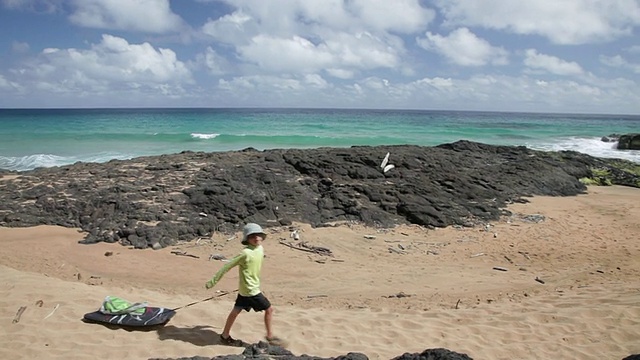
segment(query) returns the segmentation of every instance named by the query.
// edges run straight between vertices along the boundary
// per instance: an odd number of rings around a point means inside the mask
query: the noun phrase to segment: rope
[[[180,309],[188,307],[194,305],[204,302],[223,296],[228,295],[230,292],[222,292],[222,293],[212,296],[208,298],[193,302],[176,308],[170,310],[176,311]],[[237,290],[235,290],[231,292],[238,292],[237,291]]]

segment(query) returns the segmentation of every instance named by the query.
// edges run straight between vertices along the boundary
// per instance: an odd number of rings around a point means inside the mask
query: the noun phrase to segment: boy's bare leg
[[[231,328],[240,312],[242,311],[242,308],[236,307],[234,307],[229,314],[226,320],[225,326],[222,334],[221,334],[224,338],[228,338],[230,336],[230,332]]]
[[[266,330],[266,335],[267,339],[271,339],[273,337],[272,328],[272,320],[273,308],[272,306],[265,310],[264,319],[265,326]]]

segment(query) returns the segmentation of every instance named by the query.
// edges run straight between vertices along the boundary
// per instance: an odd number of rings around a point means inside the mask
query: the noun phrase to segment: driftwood
[[[199,256],[193,255],[183,251],[172,251],[171,253],[176,255],[190,257],[195,258],[199,258]]]
[[[502,271],[507,271],[509,270],[503,267],[496,267],[498,266],[492,268],[495,270]]]
[[[409,294],[405,294],[404,292],[399,292],[399,293],[393,295],[385,296],[382,297],[386,298],[401,298],[409,297],[413,296]]]
[[[521,254],[528,260],[532,260],[531,259],[526,252],[520,251],[517,252]]]
[[[406,254],[406,251],[397,249],[392,247],[390,247],[388,248],[389,252],[393,252],[399,254]]]
[[[328,256],[333,257],[333,254],[331,250],[327,248],[310,245],[306,242],[302,242],[295,244],[285,242],[281,240],[279,243],[288,247],[298,250],[324,256]]]
[[[26,309],[27,307],[25,306],[21,306],[17,312],[12,322],[13,323],[18,323],[20,319],[20,318]]]
[[[308,295],[307,298],[310,299],[317,298],[321,298],[328,297],[328,295],[320,294],[316,295]]]

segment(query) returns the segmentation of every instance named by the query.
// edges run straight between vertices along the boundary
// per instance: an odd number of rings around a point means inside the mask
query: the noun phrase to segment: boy
[[[262,242],[267,236],[259,225],[254,223],[247,223],[243,229],[243,237],[241,243],[246,246],[240,253],[218,271],[213,278],[206,283],[205,287],[209,289],[213,288],[226,273],[235,266],[239,266],[239,284],[238,295],[233,308],[227,318],[224,329],[220,337],[221,343],[225,345],[241,346],[243,342],[230,337],[230,331],[232,326],[238,315],[244,310],[248,312],[252,309],[256,312],[264,311],[264,322],[266,330],[266,340],[272,345],[283,346],[284,342],[273,335],[271,323],[272,321],[273,308],[268,300],[262,293],[260,289],[260,273],[262,262],[264,255]]]

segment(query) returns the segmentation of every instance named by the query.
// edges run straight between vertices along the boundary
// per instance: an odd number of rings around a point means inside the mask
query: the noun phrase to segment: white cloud
[[[584,71],[580,65],[575,62],[568,62],[557,57],[539,53],[534,49],[527,49],[525,53],[524,65],[531,69],[540,69],[553,74],[565,76],[570,75],[580,75],[584,73]]]
[[[79,26],[102,29],[125,30],[141,31],[152,33],[159,33],[178,32],[186,26],[183,20],[171,10],[169,0],[2,0],[3,7],[15,10],[19,9],[42,13],[51,13],[70,11],[69,20],[74,24]]]
[[[435,12],[431,9],[422,7],[419,0],[396,0],[392,2],[385,0],[275,0],[257,2],[253,0],[220,0],[238,9],[243,16],[249,16],[260,23],[262,31],[275,35],[284,31],[297,33],[302,36],[301,31],[310,30],[319,26],[340,31],[352,32],[366,30],[374,32],[386,32],[413,33],[423,29],[435,18]]]
[[[7,89],[11,88],[11,85],[9,81],[7,80],[0,74],[0,89]]]
[[[358,107],[532,111],[638,112],[640,87],[635,79],[640,72],[637,55],[640,49],[629,37],[606,45],[572,47],[559,45],[612,40],[638,30],[638,1],[622,0],[507,0],[267,0],[213,0],[208,4],[177,0],[1,0],[6,12],[24,10],[24,31],[4,35],[10,50],[0,71],[0,105],[113,106],[197,106]],[[101,34],[96,28],[118,29],[118,36],[106,35],[94,45],[78,45]],[[88,27],[70,37],[64,16],[70,16],[73,25]],[[189,28],[202,31],[187,41],[175,35]],[[166,44],[159,48],[154,43],[131,39],[149,38],[150,34]],[[523,61],[494,69],[487,65],[508,65],[511,56],[518,54]],[[439,5],[438,22],[434,22],[434,11],[425,7]],[[188,25],[176,14],[179,10],[185,19],[198,19]],[[29,11],[52,12],[46,18]],[[600,56],[600,63],[593,64],[599,53],[619,56]],[[433,60],[439,55],[449,63]]]
[[[201,28],[202,33],[224,43],[235,44],[242,44],[247,43],[249,39],[259,33],[258,25],[254,19],[249,15],[240,10],[223,16],[213,21],[207,21]]]
[[[329,104],[334,101],[334,88],[316,73],[303,76],[280,76],[260,75],[235,77],[228,80],[223,79],[219,80],[218,89],[214,92],[218,96],[223,96],[221,101],[228,106],[255,106],[310,107],[314,104],[322,103]]]
[[[66,49],[48,48],[43,50],[39,56],[11,73],[23,83],[32,83],[37,89],[60,93],[76,93],[80,95],[99,94],[122,91],[149,91],[166,93],[167,86],[172,87],[179,92],[182,84],[192,82],[191,74],[183,62],[179,61],[172,50],[160,48],[156,50],[149,43],[137,44],[130,44],[124,39],[104,34],[101,42],[86,50],[72,48]]]
[[[418,80],[413,83],[419,86],[425,85],[433,87],[441,91],[445,90],[446,91],[452,88],[454,84],[453,80],[450,78],[446,78],[436,77],[434,78],[425,78]]]
[[[345,34],[334,34],[332,39],[316,44],[305,38],[294,36],[287,38],[264,35],[255,36],[248,44],[237,48],[239,56],[243,61],[258,65],[262,71],[294,74],[314,73],[326,69],[332,69],[327,73],[341,77],[359,70],[381,68],[394,68],[400,61],[398,53],[383,40],[369,33]]]
[[[304,76],[304,83],[310,86],[311,87],[322,89],[328,88],[330,85],[323,77],[318,74],[308,74]]]
[[[350,1],[342,2],[347,10],[356,18],[352,20],[360,20],[364,28],[382,31],[394,31],[402,33],[415,33],[425,28],[435,17],[435,13],[433,10],[421,7],[419,1],[413,0],[396,0],[392,1],[384,0],[356,0]],[[315,0],[319,3],[324,3],[324,0]]]
[[[12,44],[12,52],[17,53],[26,53],[29,51],[30,47],[28,43],[16,41],[13,41]]]
[[[256,76],[245,76],[222,80],[216,94],[224,92],[227,103],[231,104],[235,102],[249,106],[304,106],[308,104],[323,107],[414,108],[448,110],[453,109],[468,110],[557,112],[605,112],[615,109],[619,112],[633,112],[634,104],[640,103],[640,86],[633,81],[621,80],[594,79],[590,81],[576,80],[543,80],[534,76],[513,76],[478,74],[468,78],[436,77],[427,77],[407,82],[400,82],[373,76],[358,79],[347,85],[327,84],[329,92],[300,77]]]
[[[353,71],[343,69],[329,68],[324,70],[330,75],[336,78],[343,79],[350,79],[354,77],[354,75]]]
[[[38,13],[54,13],[60,9],[63,0],[2,0],[2,5],[6,8],[14,10],[23,10],[32,11]]]
[[[383,90],[389,87],[389,83],[387,80],[378,78],[376,77],[368,77],[370,78],[361,79],[359,82],[360,85],[370,89],[379,90]]]
[[[600,62],[608,66],[613,67],[621,67],[626,66],[627,62],[623,57],[619,55],[613,56],[607,56],[601,55],[599,58]]]
[[[515,77],[499,75],[480,74],[467,78],[425,78],[406,83],[395,83],[377,92],[372,88],[362,87],[368,100],[379,106],[411,107],[419,103],[421,108],[449,110],[450,109],[500,111],[524,111],[547,112],[565,111],[576,112],[602,112],[608,109],[618,109],[618,111],[632,111],[629,101],[640,101],[640,86],[632,81],[610,81],[602,78],[592,84],[568,80],[558,80],[542,81],[536,77],[524,76]]]
[[[612,56],[607,56],[601,55],[599,58],[600,62],[607,66],[616,68],[625,69],[629,70],[637,74],[640,74],[640,63],[634,63],[630,62],[621,56],[620,55]]]
[[[230,66],[229,62],[223,57],[210,47],[207,47],[204,53],[196,55],[195,66],[205,68],[207,72],[213,75],[221,75],[227,73],[228,69]]]
[[[434,51],[444,56],[452,62],[459,65],[466,66],[481,66],[489,64],[498,65],[504,65],[508,63],[508,52],[503,48],[491,46],[491,44],[485,40],[478,37],[467,28],[461,28],[452,32],[447,36],[443,36],[429,32],[426,33],[426,37],[417,39],[418,45],[425,49]]]
[[[266,88],[272,87],[274,93],[284,89],[296,89],[300,88],[300,81],[297,79],[272,76],[239,76],[241,77],[236,77],[229,80],[220,80],[219,84],[220,88],[225,90],[234,91],[237,93],[242,93],[247,90]]]
[[[80,26],[103,29],[131,30],[155,33],[175,32],[181,29],[183,25],[182,19],[171,11],[169,0],[73,0],[74,10],[68,19],[73,23]]]
[[[611,40],[623,36],[633,36],[633,27],[640,24],[640,3],[636,0],[546,0],[524,1],[502,0],[437,0],[437,3],[444,15],[448,24],[462,26],[479,26],[493,29],[504,30],[518,34],[529,35],[541,35],[558,44],[580,44]]]
[[[24,6],[26,2],[25,0],[2,0],[2,5],[7,8],[12,9],[19,9],[17,8],[25,7]]]
[[[255,63],[263,70],[277,72],[293,71],[300,72],[314,72],[316,69],[324,67],[332,62],[332,55],[324,44],[317,46],[303,37],[295,36],[288,38],[282,38],[265,35],[257,35],[248,45],[239,47],[238,50],[240,57],[245,61]]]
[[[383,68],[409,72],[406,66],[401,66],[401,56],[405,51],[404,44],[398,34],[414,33],[425,28],[435,16],[434,10],[421,7],[419,0],[402,0],[391,2],[383,0],[275,0],[267,2],[257,2],[250,0],[228,0],[224,2],[236,8],[234,12],[209,21],[202,26],[201,31],[217,41],[230,44],[242,61],[257,65],[260,70],[272,73],[286,72],[292,74],[315,73],[324,69],[328,75],[343,79],[352,77],[359,71]]]

